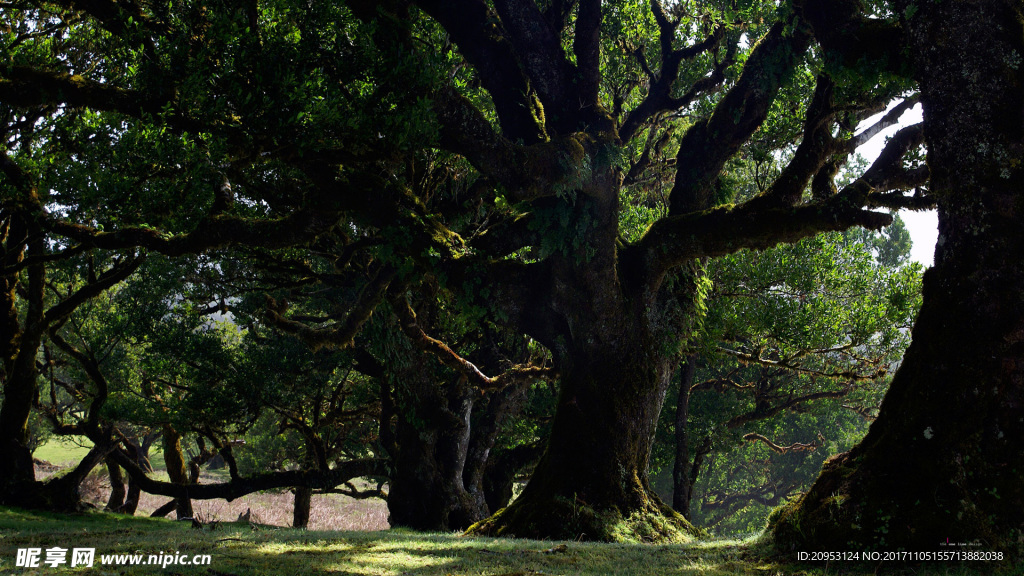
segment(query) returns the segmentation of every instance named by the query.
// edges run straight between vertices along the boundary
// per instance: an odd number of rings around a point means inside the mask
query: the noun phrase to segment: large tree
[[[43,229],[84,247],[149,249],[177,255],[236,245],[289,246],[334,231],[346,240],[339,261],[383,237],[386,253],[338,323],[309,332],[321,344],[348,346],[393,283],[427,273],[508,328],[529,336],[549,350],[561,379],[560,398],[546,453],[520,499],[476,529],[482,533],[596,539],[681,536],[691,528],[650,491],[646,467],[658,412],[687,335],[699,319],[706,290],[702,259],[854,226],[882,227],[891,217],[869,209],[927,202],[890,191],[919,185],[927,171],[904,167],[903,155],[921,143],[921,127],[902,129],[871,168],[839,191],[832,178],[856,145],[880,126],[854,136],[855,124],[904,91],[898,31],[887,21],[827,0],[717,2],[468,0],[325,3],[278,0],[242,7],[213,3],[201,7],[63,2],[11,5],[7,63],[0,67],[0,100],[14,109],[52,117],[60,152],[50,164],[31,164],[31,149],[14,149],[10,161],[33,169],[47,185],[30,213]],[[747,155],[781,154],[792,159],[762,194],[735,206],[729,161]],[[453,156],[467,169],[450,171],[454,194],[429,208],[423,168],[434,154]]]
[[[468,239],[470,253],[441,266],[447,279],[493,311],[498,320],[546,345],[560,374],[560,398],[548,448],[520,498],[472,530],[482,534],[595,539],[686,537],[693,529],[651,491],[646,473],[657,416],[685,339],[700,316],[705,290],[701,260],[747,248],[764,248],[822,232],[858,225],[879,229],[891,218],[864,207],[903,204],[913,200],[886,191],[918,184],[925,173],[903,169],[902,156],[921,141],[919,126],[901,132],[872,167],[840,192],[831,180],[858,140],[849,135],[858,118],[875,111],[899,90],[879,78],[900,69],[892,36],[867,19],[846,20],[843,32],[833,30],[831,3],[676,4],[669,10],[660,3],[499,1],[492,4],[468,1],[415,3],[443,28],[473,74],[470,83],[441,87],[433,96],[442,148],[466,158],[479,173],[469,199],[496,206],[493,224]],[[791,161],[763,194],[734,206],[726,164],[740,152],[765,154],[798,142]],[[646,230],[631,235],[623,223],[637,197],[663,195],[668,208],[649,211]],[[816,40],[829,56],[821,60],[807,53]],[[860,62],[864,70],[849,71],[846,62]],[[660,154],[672,144],[674,159]],[[814,196],[804,193],[816,179]]]
[[[1024,107],[1024,67],[1024,6],[1013,0],[973,0],[960,2],[891,3],[902,16],[906,43],[921,90],[932,194],[938,203],[939,234],[934,267],[925,273],[922,310],[913,331],[913,341],[867,436],[858,446],[828,462],[808,494],[778,512],[773,525],[774,538],[782,549],[835,549],[852,543],[886,549],[931,550],[946,542],[982,545],[974,550],[1018,551],[1024,527],[1024,464],[1020,444],[1024,429],[1024,304],[1020,288],[1024,279]]]

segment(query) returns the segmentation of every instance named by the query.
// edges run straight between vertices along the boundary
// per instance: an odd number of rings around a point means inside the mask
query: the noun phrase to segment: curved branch
[[[325,347],[338,349],[350,347],[365,322],[369,320],[377,306],[384,300],[388,287],[397,274],[397,269],[390,266],[383,266],[361,292],[355,304],[342,322],[329,328],[313,328],[305,324],[287,318],[283,315],[287,308],[286,303],[279,303],[268,295],[267,300],[267,315],[270,322],[280,330],[296,336],[315,350]]]
[[[677,170],[675,182],[670,195],[670,214],[675,215],[706,209],[709,203],[712,186],[728,159],[733,156],[766,119],[770,108],[784,80],[790,76],[810,44],[810,32],[792,19],[776,23],[754,48],[737,83],[721,100],[709,119],[694,124],[684,136],[677,155]]]
[[[117,448],[111,454],[118,464],[124,468],[134,483],[147,493],[177,498],[206,499],[225,499],[229,501],[257,491],[288,487],[305,487],[324,490],[330,490],[355,478],[387,475],[387,459],[363,459],[344,462],[329,470],[284,471],[259,474],[249,477],[236,477],[227,482],[211,484],[196,484],[184,485],[154,480],[147,475],[132,458],[121,450]]]
[[[749,442],[762,442],[770,449],[780,454],[785,454],[792,451],[814,451],[822,445],[817,440],[810,443],[794,443],[788,446],[781,446],[773,442],[765,436],[755,433],[750,433],[743,436],[742,439]]]
[[[426,334],[417,322],[415,313],[411,306],[402,296],[393,301],[393,309],[400,322],[401,329],[416,346],[436,356],[442,363],[465,377],[471,384],[484,391],[498,390],[523,379],[550,378],[556,374],[553,369],[533,366],[517,365],[496,377],[488,377],[475,365],[458,354],[445,343]]]
[[[816,400],[832,398],[841,398],[846,396],[851,392],[852,388],[848,387],[843,389],[835,391],[818,392],[788,399],[788,400],[777,405],[760,408],[754,410],[735,417],[727,421],[724,425],[729,429],[733,429],[750,422],[764,420],[791,408],[795,407],[806,402],[810,402]]]

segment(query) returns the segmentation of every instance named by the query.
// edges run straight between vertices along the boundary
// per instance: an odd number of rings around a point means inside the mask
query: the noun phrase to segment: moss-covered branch
[[[527,144],[543,140],[544,126],[538,119],[532,99],[534,92],[527,77],[523,73],[512,45],[498,25],[496,16],[482,0],[416,0],[416,4],[439,23],[445,29],[466,59],[476,70],[484,87],[493,100],[503,134],[511,140],[521,140]]]
[[[727,160],[732,157],[766,119],[771,105],[784,81],[790,76],[810,44],[810,32],[792,16],[789,20],[777,22],[752,50],[741,76],[735,85],[721,100],[710,117],[693,125],[684,136],[677,155],[677,171],[670,197],[670,214],[679,215],[708,208],[711,189]]]

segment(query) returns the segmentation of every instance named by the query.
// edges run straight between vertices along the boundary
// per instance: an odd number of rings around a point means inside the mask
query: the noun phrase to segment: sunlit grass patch
[[[309,531],[227,522],[193,529],[190,522],[121,516],[97,512],[71,516],[0,508],[0,574],[207,574],[245,576],[296,576],[306,574],[343,574],[353,576],[471,576],[598,575],[621,576],[722,576],[735,574],[755,576],[829,576],[879,574],[926,576],[964,576],[977,573],[973,567],[936,565],[908,568],[892,564],[884,566],[832,565],[797,565],[768,557],[766,548],[751,541],[710,540],[681,544],[615,544],[464,537],[453,533],[427,534],[401,530],[369,532]],[[56,547],[95,547],[98,560],[104,554],[154,554],[211,555],[211,566],[95,566],[91,569],[62,567],[27,569],[14,566],[18,547]]]

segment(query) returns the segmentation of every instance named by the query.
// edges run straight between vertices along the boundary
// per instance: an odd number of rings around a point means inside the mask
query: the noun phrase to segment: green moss
[[[614,507],[597,509],[584,503],[557,496],[541,502],[519,501],[470,527],[465,534],[498,537],[524,537],[557,540],[585,540],[606,542],[651,543],[689,542],[705,535],[702,531],[693,526],[682,516],[667,506],[655,506],[652,502],[649,510],[636,511],[624,517],[620,510]]]

